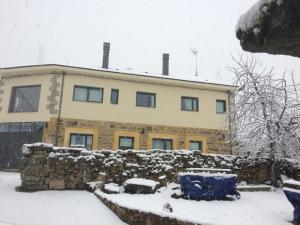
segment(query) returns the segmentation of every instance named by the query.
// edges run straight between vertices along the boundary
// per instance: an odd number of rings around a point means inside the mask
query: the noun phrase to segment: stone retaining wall
[[[175,218],[172,218],[155,214],[138,210],[126,208],[112,202],[107,199],[106,199],[99,195],[95,194],[102,202],[118,216],[121,220],[130,225],[202,225],[197,223],[192,222],[182,221]]]
[[[86,183],[93,181],[113,182],[121,185],[126,179],[134,177],[140,177],[159,181],[162,185],[168,182],[177,182],[177,173],[188,168],[200,168],[204,167],[230,169],[238,175],[239,181],[245,181],[250,184],[258,184],[268,182],[270,177],[269,172],[270,163],[268,158],[260,157],[261,158],[235,156],[231,155],[206,155],[202,154],[198,151],[164,151],[160,150],[142,151],[111,151],[105,150],[93,152],[80,149],[64,148],[60,148],[45,144],[24,145],[21,167],[21,178],[22,182],[21,187],[23,190],[30,191],[54,189],[87,189]],[[295,179],[300,180],[300,168],[299,163],[282,159],[277,165],[278,179],[280,174],[282,174]]]

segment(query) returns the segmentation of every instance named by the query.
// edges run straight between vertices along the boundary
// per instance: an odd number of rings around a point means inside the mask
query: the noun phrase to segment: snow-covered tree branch
[[[298,95],[299,89],[299,84],[294,83],[293,73],[290,73],[288,77],[285,72],[281,78],[277,78],[274,74],[273,69],[269,69],[265,68],[260,70],[258,66],[259,59],[252,55],[241,55],[237,58],[233,58],[236,65],[228,69],[235,74],[235,79],[234,83],[237,87],[234,93],[235,107],[232,107],[230,114],[235,116],[234,123],[231,127],[231,133],[228,137],[235,137],[238,143],[238,147],[240,151],[245,151],[258,152],[269,156],[273,162],[279,157],[300,157],[300,104]]]

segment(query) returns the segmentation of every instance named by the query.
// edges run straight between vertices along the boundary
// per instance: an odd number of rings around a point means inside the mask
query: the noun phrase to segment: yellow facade
[[[226,114],[216,114],[216,100],[221,99],[226,101],[228,106],[228,93],[232,88],[232,86],[225,86],[174,80],[170,79],[123,74],[101,71],[82,71],[81,69],[68,71],[69,67],[62,67],[59,71],[55,66],[56,70],[46,67],[43,72],[38,66],[24,72],[20,68],[3,70],[1,76],[5,83],[4,88],[4,94],[1,105],[3,110],[0,113],[0,122],[48,121],[51,116],[46,108],[47,102],[47,98],[50,94],[50,86],[51,72],[55,74],[60,74],[65,73],[64,89],[61,107],[61,117],[68,118],[90,119],[104,121],[109,121],[150,124],[215,129],[225,129],[224,122],[226,118]],[[8,111],[12,86],[30,85],[32,84],[41,84],[42,88],[40,98],[39,111],[32,113],[9,113]],[[79,102],[73,101],[73,97],[74,85],[79,85],[105,88],[104,89],[103,103]],[[156,94],[156,108],[136,107],[136,91],[152,92]],[[195,112],[181,111],[181,96],[190,96],[199,98],[199,111]],[[110,93],[112,88],[119,89],[119,104],[115,105],[110,104]],[[58,83],[61,84],[61,77],[59,77]]]
[[[229,109],[229,93],[233,90],[233,86],[213,84],[209,83],[185,81],[166,77],[157,77],[108,71],[95,70],[57,65],[46,65],[42,66],[35,66],[8,68],[0,71],[2,86],[0,84],[0,123],[17,122],[49,122],[51,118],[64,118],[91,121],[105,121],[118,123],[152,125],[171,127],[198,128],[210,130],[218,130],[223,131],[227,129],[227,113],[221,114],[216,113],[216,100],[224,100]],[[41,85],[41,91],[38,112],[15,113],[9,112],[10,101],[13,86]],[[172,133],[151,131],[147,133],[148,149],[152,148],[152,138],[172,139],[174,150],[183,145],[188,148],[189,141],[202,141],[204,153],[208,151],[206,136],[195,136],[187,134],[183,137],[179,137],[177,133]],[[73,101],[74,85],[103,88],[103,103]],[[94,134],[93,148],[96,149],[101,139],[101,129],[92,128],[87,126],[77,127],[64,126],[64,145],[68,146],[71,133]],[[118,149],[119,136],[127,136],[134,137],[134,149],[140,149],[141,133],[134,131],[125,131],[121,129],[112,133],[112,149]],[[152,108],[136,106],[136,92],[148,92],[156,94],[156,106]],[[199,99],[199,111],[181,111],[181,96],[195,97]],[[111,89],[119,89],[118,104],[110,104]],[[49,100],[53,98],[55,113],[49,111]],[[49,131],[45,128],[44,140],[48,141],[47,136]],[[51,82],[56,79],[55,85]]]

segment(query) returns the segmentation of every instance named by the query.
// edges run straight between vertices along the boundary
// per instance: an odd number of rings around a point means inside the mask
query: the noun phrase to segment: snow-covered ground
[[[277,190],[274,192],[241,192],[241,200],[227,201],[192,201],[181,199],[174,199],[169,196],[174,192],[170,188],[165,189],[160,189],[161,193],[146,195],[114,194],[106,194],[100,191],[96,191],[96,193],[122,206],[134,209],[139,209],[161,215],[173,217],[194,222],[198,222],[204,225],[291,225],[290,221],[293,219],[293,208],[286,198],[284,194],[281,190]],[[163,205],[166,203],[170,203],[173,208],[173,212],[171,213],[163,210]]]
[[[88,225],[124,225],[124,223],[92,194],[85,191],[45,191],[30,193],[23,193],[17,192],[13,189],[20,184],[20,173],[15,173],[1,172],[0,170],[0,225]]]

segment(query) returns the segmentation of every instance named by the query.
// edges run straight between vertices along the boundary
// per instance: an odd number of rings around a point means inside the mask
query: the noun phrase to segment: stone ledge
[[[243,50],[251,52],[262,52],[272,54],[279,54],[300,57],[300,0],[286,0],[279,4],[278,5],[277,1],[272,1],[269,3],[262,6],[259,10],[260,10],[260,14],[258,22],[253,27],[249,27],[247,30],[237,29],[236,34],[237,38],[240,40],[240,44]]]
[[[130,225],[200,225],[202,224],[192,222],[184,221],[179,220],[175,218],[166,217],[151,213],[133,209],[126,208],[119,205],[105,198],[104,198],[96,193],[94,193],[106,206],[118,216],[121,220]]]

